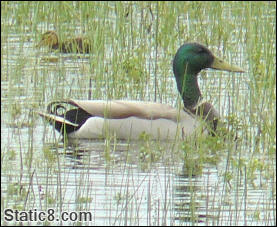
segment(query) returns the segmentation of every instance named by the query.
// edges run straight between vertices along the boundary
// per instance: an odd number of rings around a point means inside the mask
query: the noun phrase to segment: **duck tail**
[[[66,104],[71,104],[67,101],[53,101],[55,102],[51,102],[47,107],[47,113],[39,112],[37,112],[40,116],[47,120],[50,124],[54,126],[56,130],[63,134],[65,129],[66,132],[69,133],[73,131],[80,126],[77,124],[65,118],[67,109],[66,108]]]
[[[37,112],[39,115],[51,123],[64,124],[69,125],[74,127],[78,127],[80,125],[71,122],[67,120],[63,117],[52,114],[45,113],[41,112]]]

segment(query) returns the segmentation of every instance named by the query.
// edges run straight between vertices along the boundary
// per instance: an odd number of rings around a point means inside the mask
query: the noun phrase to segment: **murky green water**
[[[45,9],[52,4],[44,5],[31,4],[27,7],[15,2],[8,5],[1,4],[1,24],[1,109],[1,224],[10,224],[4,220],[4,208],[44,211],[51,208],[59,215],[63,211],[89,211],[92,217],[90,221],[69,221],[62,222],[55,219],[54,224],[128,225],[275,225],[276,221],[276,162],[275,155],[277,145],[267,138],[273,138],[269,126],[263,127],[255,122],[259,111],[253,114],[253,101],[257,106],[264,105],[269,117],[277,114],[266,104],[268,98],[265,93],[263,100],[251,98],[256,90],[251,87],[254,63],[249,60],[246,37],[251,38],[254,31],[249,31],[246,26],[247,14],[257,6],[249,4],[235,4],[209,5],[206,9],[215,9],[212,13],[207,12],[206,22],[197,17],[197,11],[205,12],[203,3],[175,3],[167,6],[162,4],[158,7],[155,3],[104,3],[107,5],[90,5],[80,7],[77,3],[58,6],[62,7],[76,7],[78,15],[75,23],[68,14],[51,14],[50,19],[33,19],[33,23],[27,22],[23,15],[36,15],[38,9]],[[88,99],[129,99],[164,102],[175,106],[177,102],[177,91],[171,67],[173,55],[180,44],[188,40],[194,40],[208,44],[232,62],[243,65],[248,72],[244,76],[213,71],[202,72],[199,80],[204,99],[212,101],[223,116],[236,115],[240,120],[238,124],[229,124],[230,128],[236,126],[239,139],[236,143],[226,140],[226,145],[218,155],[219,148],[214,150],[201,146],[202,152],[208,153],[212,161],[205,163],[200,162],[197,148],[192,159],[184,160],[186,150],[182,150],[180,144],[160,143],[149,141],[134,142],[118,141],[113,138],[99,141],[82,141],[76,146],[64,146],[59,135],[34,112],[45,110],[48,102],[62,98]],[[48,30],[58,28],[65,37],[67,33],[74,35],[83,31],[94,38],[95,53],[84,55],[50,53],[45,49],[35,49],[40,34]],[[273,21],[276,11],[268,11],[269,6],[263,5],[264,9],[256,13],[265,27]],[[189,161],[198,163],[192,168],[200,170],[200,174],[183,174]],[[224,44],[224,29],[231,29],[230,36]],[[86,8],[90,9],[96,16],[86,18]],[[208,25],[217,27],[217,32],[209,33]],[[172,25],[181,30],[173,34],[170,33]],[[221,15],[219,6],[224,8],[225,20]],[[28,222],[28,224],[47,224],[44,222]],[[29,7],[30,14],[23,13]],[[216,156],[220,156],[217,161],[212,159]],[[266,62],[266,56],[259,57]],[[178,20],[171,19],[177,14]],[[156,37],[155,28],[160,32]],[[234,25],[230,21],[230,17],[234,19]],[[277,96],[272,90],[272,98]],[[50,62],[46,57],[56,60]],[[253,19],[253,26],[258,22]],[[238,27],[232,31],[232,26]]]

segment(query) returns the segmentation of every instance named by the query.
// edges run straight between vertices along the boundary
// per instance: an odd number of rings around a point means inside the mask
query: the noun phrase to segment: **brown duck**
[[[63,53],[90,53],[91,51],[91,44],[89,40],[85,38],[78,37],[73,39],[67,40],[63,42],[59,41],[57,34],[53,31],[47,31],[42,35],[42,39],[36,47],[47,46],[52,50],[58,50]]]

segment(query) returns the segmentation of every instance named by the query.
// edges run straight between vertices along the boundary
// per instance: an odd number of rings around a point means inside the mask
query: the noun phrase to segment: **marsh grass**
[[[105,203],[105,224],[177,224],[173,221],[179,219],[179,224],[206,222],[215,225],[254,224],[271,225],[276,224],[276,84],[276,2],[1,2],[1,142],[1,178],[4,182],[1,197],[1,206],[22,209],[55,207],[59,211],[67,209],[83,210],[88,209],[102,217],[104,213],[97,213],[98,203],[95,199],[100,196]],[[128,145],[121,152],[120,143],[111,134],[99,148],[81,153],[79,147],[70,156],[66,143],[60,144],[60,139],[50,128],[46,127],[32,111],[45,109],[48,102],[69,97],[77,99],[131,99],[160,102],[178,106],[177,91],[172,71],[172,60],[177,48],[186,41],[195,41],[205,44],[217,55],[229,62],[242,66],[247,72],[243,74],[210,71],[201,72],[199,80],[204,99],[212,101],[220,112],[223,122],[216,137],[201,137],[164,146],[159,142],[150,141],[147,135],[142,135],[140,147]],[[56,52],[51,53],[46,49],[34,49],[42,35],[46,30],[55,30],[61,39],[85,35],[92,39],[93,52],[88,55],[64,55]],[[171,196],[171,173],[179,172],[181,179],[189,179],[189,191],[185,193],[182,185],[179,208],[175,210]],[[202,178],[211,167],[218,171],[216,181],[207,174],[208,179]],[[207,191],[197,191],[197,179],[201,179],[207,186]],[[206,200],[204,220],[199,204]],[[91,175],[103,167],[104,175],[98,174],[94,180]],[[137,169],[143,173],[149,173],[148,177],[138,177]],[[157,197],[158,185],[162,185],[161,196]],[[92,223],[103,223],[95,215]],[[252,194],[262,192],[259,199]],[[101,184],[110,186],[103,191]],[[106,200],[108,193],[113,199]],[[69,201],[73,196],[73,206]],[[160,171],[159,165],[165,166]],[[187,194],[189,202],[184,199]],[[1,223],[6,224],[1,217]],[[146,193],[142,194],[141,187]]]

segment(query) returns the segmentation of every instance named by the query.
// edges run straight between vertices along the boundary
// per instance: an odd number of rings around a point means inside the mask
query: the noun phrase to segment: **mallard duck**
[[[197,75],[202,69],[209,68],[234,72],[245,72],[239,67],[231,65],[212,54],[205,46],[197,43],[186,43],[178,49],[173,61],[173,70],[177,84],[177,87],[183,101],[184,109],[177,109],[165,104],[151,102],[131,101],[116,100],[114,101],[90,100],[76,100],[72,99],[63,101],[58,101],[50,103],[47,108],[47,113],[38,113],[48,120],[62,135],[66,135],[69,138],[84,138],[88,139],[105,137],[107,134],[114,135],[119,139],[138,139],[143,132],[151,135],[151,138],[164,140],[178,137],[183,138],[203,130],[203,121],[206,126],[205,133],[216,130],[217,122],[219,115],[212,105],[207,102],[201,103],[201,94],[197,80]],[[202,128],[200,131],[196,129]]]
[[[42,36],[42,40],[38,43],[37,47],[46,46],[53,50],[58,50],[63,53],[90,53],[91,51],[91,45],[88,39],[83,38],[79,37],[73,39],[67,40],[63,42],[59,42],[59,40],[57,34],[53,31],[46,31]]]

